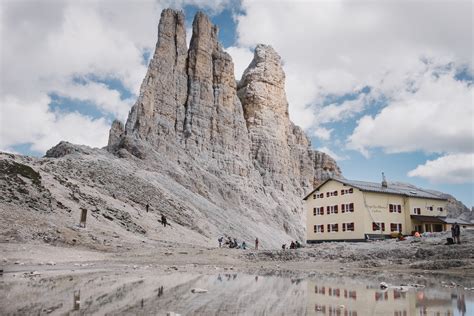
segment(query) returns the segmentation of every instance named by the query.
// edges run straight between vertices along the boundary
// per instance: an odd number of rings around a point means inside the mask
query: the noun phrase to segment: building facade
[[[372,239],[386,238],[399,232],[405,235],[411,234],[415,231],[421,232],[433,232],[446,230],[446,224],[443,220],[446,216],[447,200],[429,191],[406,184],[394,183],[377,183],[339,179],[328,179],[317,187],[308,195],[304,199],[305,210],[307,215],[307,243],[336,240],[357,241]]]

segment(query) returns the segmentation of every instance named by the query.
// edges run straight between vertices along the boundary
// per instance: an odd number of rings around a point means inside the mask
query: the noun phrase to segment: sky
[[[350,179],[379,182],[383,171],[389,181],[401,181],[451,194],[469,207],[474,206],[473,2],[461,0],[363,0],[305,1],[155,0],[0,0],[0,151],[40,156],[61,140],[97,147],[106,146],[111,121],[116,118],[124,121],[137,96],[156,42],[158,24],[161,10],[167,7],[184,10],[186,17],[187,38],[189,42],[193,16],[198,10],[205,11],[220,28],[219,37],[225,49],[233,57],[237,81],[251,60],[257,43],[271,44],[282,57],[286,77],[286,89],[291,119],[303,128],[311,139],[313,148],[327,153],[336,159],[345,177]]]

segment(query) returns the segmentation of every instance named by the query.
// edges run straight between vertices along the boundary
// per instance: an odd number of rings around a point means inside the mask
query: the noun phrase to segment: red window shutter
[[[354,212],[354,203],[350,203],[350,206],[351,212]]]
[[[328,205],[327,208],[326,206],[327,214],[330,214],[330,208]]]
[[[341,195],[344,195],[344,190],[341,190]]]
[[[346,225],[344,222],[342,225],[342,231],[345,231],[346,229]]]
[[[399,224],[399,232],[402,232],[402,224]]]
[[[337,215],[338,211],[338,205],[335,205],[334,207],[334,211]]]
[[[326,197],[329,197],[330,195],[330,193],[328,191],[326,194]]]
[[[335,224],[335,232],[338,232],[338,224]]]
[[[401,205],[396,206],[398,207],[398,213],[401,213]]]
[[[346,212],[345,211],[345,204],[342,204],[341,207],[342,213]]]
[[[338,196],[338,191],[334,191],[334,196]]]
[[[385,223],[382,223],[382,231],[385,231]]]
[[[321,225],[321,232],[324,232],[324,225]]]

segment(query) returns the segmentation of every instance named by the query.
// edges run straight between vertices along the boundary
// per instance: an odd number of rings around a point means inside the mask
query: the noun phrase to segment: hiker
[[[290,245],[290,249],[295,249],[295,243],[292,241]]]
[[[295,245],[296,249],[301,248],[301,245],[298,240],[297,242],[296,240]]]
[[[454,240],[457,244],[460,244],[460,227],[457,222],[455,222],[451,229],[452,233],[452,236]]]
[[[223,238],[222,236],[218,238],[219,246],[220,249],[222,246]]]
[[[257,237],[255,240],[255,249],[258,250],[259,241]]]
[[[286,248],[286,244],[282,244],[282,249],[285,250]]]
[[[166,227],[167,223],[167,219],[166,218],[162,213],[161,218],[161,222],[164,227]]]
[[[243,241],[241,247],[243,250],[246,250],[246,245],[245,241]]]
[[[148,214],[149,210],[149,205],[147,202],[146,207],[146,211]]]

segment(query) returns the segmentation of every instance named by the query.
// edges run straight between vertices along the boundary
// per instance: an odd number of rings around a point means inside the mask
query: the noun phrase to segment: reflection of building
[[[409,310],[410,305],[414,306],[415,302],[409,303],[410,299],[405,292],[393,291],[394,290],[383,291],[376,288],[369,288],[360,284],[342,285],[344,284],[331,284],[308,281],[308,298],[307,315],[351,316],[382,315],[394,315],[405,316],[410,315]]]
[[[307,243],[334,240],[364,240],[368,238],[375,238],[386,237],[399,232],[410,235],[413,231],[426,232],[433,232],[447,230],[445,221],[447,200],[428,191],[407,184],[389,183],[385,181],[381,183],[376,183],[338,179],[328,179],[305,197],[305,210],[307,214]]]
[[[394,289],[382,290],[377,287],[369,287],[358,283],[342,282],[335,282],[331,283],[315,281],[307,281],[308,290],[307,301],[307,315],[350,316],[387,315],[399,316],[426,315],[453,316],[453,305],[448,292],[426,294],[425,290],[417,290],[413,289],[405,292]],[[462,296],[462,303],[458,298],[458,310],[462,310],[466,311],[464,300],[464,296]]]

